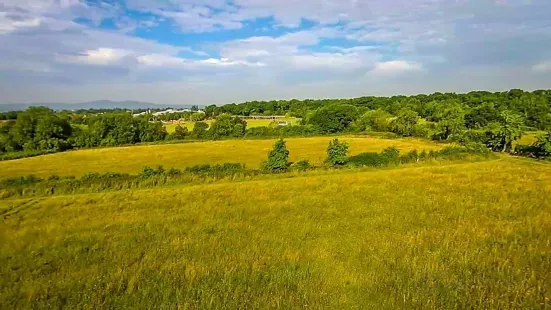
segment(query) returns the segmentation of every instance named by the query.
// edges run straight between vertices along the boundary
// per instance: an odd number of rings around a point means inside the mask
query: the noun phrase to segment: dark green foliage
[[[411,133],[413,137],[424,138],[430,138],[434,129],[432,124],[415,124],[412,129]]]
[[[460,133],[465,127],[465,114],[463,108],[457,104],[442,106],[437,109],[436,114],[437,128],[439,132],[436,136],[439,140],[447,140],[451,135],[455,135]]]
[[[366,152],[350,157],[349,158],[348,163],[350,166],[357,167],[367,166],[372,167],[382,167],[383,163],[378,153],[374,152]]]
[[[319,134],[316,128],[310,125],[303,126],[303,125],[285,126],[269,127],[267,126],[250,128],[246,130],[246,137],[287,137],[306,136],[310,136]]]
[[[50,109],[42,107],[31,107],[25,111],[17,114],[17,119],[6,123],[0,126],[0,153],[21,151],[32,152],[49,150],[56,151],[62,151],[68,149],[70,146],[67,141],[72,132],[72,127],[66,119],[62,119]]]
[[[402,156],[400,158],[400,162],[403,163],[415,163],[419,161],[420,160],[420,156],[418,151],[417,150],[413,150]]]
[[[146,166],[146,167],[143,168],[140,174],[140,176],[147,178],[160,175],[164,175],[166,171],[165,170],[163,166],[158,166],[158,168],[156,169],[151,168]]]
[[[400,135],[405,136],[412,136],[414,127],[419,121],[419,117],[418,113],[407,108],[403,108],[398,114],[396,119],[392,123],[392,131]]]
[[[139,138],[139,142],[148,142],[161,141],[165,139],[168,134],[164,125],[160,122],[148,122],[144,124],[141,124],[145,127],[140,131]]]
[[[549,132],[543,136],[538,138],[538,140],[534,143],[533,147],[537,150],[534,153],[535,157],[540,158],[551,158],[551,131]]]
[[[292,164],[291,168],[297,171],[306,171],[312,169],[312,167],[309,161],[307,160],[302,160]]]
[[[329,142],[329,145],[327,149],[327,157],[326,161],[333,167],[342,166],[347,162],[348,158],[347,157],[349,145],[345,142],[341,142],[337,139],[333,139],[333,140]]]
[[[338,104],[334,104],[319,109],[313,112],[313,113],[308,119],[308,123],[316,126],[321,133],[335,133],[345,131],[351,123],[357,119],[358,115],[358,109],[352,105]]]
[[[392,115],[385,111],[381,109],[374,110],[368,111],[361,115],[353,124],[354,130],[359,131],[375,131],[382,132],[390,130],[390,120]]]
[[[400,160],[400,150],[395,147],[388,147],[382,151],[380,155],[384,161],[388,163],[389,164],[399,164]]]
[[[551,159],[551,131],[538,138],[536,142],[532,145],[517,145],[515,152],[516,155],[531,157],[541,159]]]
[[[196,122],[192,131],[192,136],[196,138],[202,139],[207,137],[207,130],[209,126],[207,123],[203,122]]]
[[[275,142],[273,149],[269,152],[268,159],[264,166],[265,171],[274,173],[287,171],[289,164],[289,151],[286,146],[286,142],[282,139]]]
[[[500,113],[499,123],[490,124],[486,129],[486,134],[488,138],[486,142],[489,148],[495,151],[504,152],[508,152],[512,151],[513,142],[521,138],[525,129],[522,116],[510,111],[504,111]]]
[[[246,171],[245,165],[237,163],[225,163],[223,164],[217,164],[211,165],[207,164],[203,165],[196,165],[185,169],[185,172],[196,175],[226,176]]]
[[[176,125],[175,130],[171,135],[170,133],[170,138],[168,139],[175,140],[184,140],[189,134],[188,128],[187,127],[183,127],[179,125]]]
[[[218,139],[226,137],[243,137],[245,134],[247,125],[246,121],[241,118],[237,117],[233,117],[228,114],[219,115],[209,129],[208,136],[213,139]]]

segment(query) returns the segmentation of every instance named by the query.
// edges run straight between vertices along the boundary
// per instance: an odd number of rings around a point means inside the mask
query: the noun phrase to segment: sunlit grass
[[[149,145],[125,147],[80,150],[9,161],[0,162],[0,178],[23,176],[34,174],[40,176],[49,176],[55,174],[61,176],[73,175],[78,176],[90,172],[106,172],[137,173],[145,166],[163,165],[167,167],[175,167],[180,169],[198,164],[235,162],[245,164],[251,168],[258,168],[272,147],[275,139],[265,140],[231,140],[162,145]],[[350,151],[352,155],[364,152],[378,152],[387,147],[394,146],[404,152],[415,149],[437,149],[443,146],[422,140],[410,139],[395,139],[391,140],[371,137],[340,137],[350,143]],[[328,143],[334,137],[316,137],[312,138],[293,138],[287,139],[287,145],[291,153],[290,160],[295,161],[307,159],[314,163],[321,163],[325,158],[325,154]]]
[[[503,159],[484,162],[364,172],[352,171],[329,171],[310,176],[192,186],[19,200],[0,200],[0,212],[4,213],[0,228],[0,303],[3,308],[216,308],[409,309],[430,308],[449,309],[492,308],[532,309],[549,307],[551,295],[551,165],[505,157]]]
[[[532,145],[536,142],[539,137],[545,134],[545,132],[541,131],[537,131],[535,132],[528,132],[523,135],[520,140],[517,141],[516,144],[528,145]]]

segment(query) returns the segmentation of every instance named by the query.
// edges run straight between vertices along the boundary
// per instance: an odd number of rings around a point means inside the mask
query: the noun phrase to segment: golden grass
[[[269,126],[274,121],[272,120],[246,120],[247,122],[247,127],[249,128]],[[282,118],[284,119],[279,119],[276,121],[284,121],[288,122],[293,125],[294,125],[298,124],[299,120],[298,118]],[[189,131],[193,130],[194,124],[195,123],[190,121],[182,124],[180,124],[180,126],[188,128]],[[166,124],[165,126],[168,132],[171,133],[175,131],[175,126],[176,128],[177,124]],[[213,121],[211,120],[206,120],[205,122],[210,125]]]
[[[261,161],[265,160],[274,143],[274,139],[266,140],[235,140],[213,141],[180,144],[150,145],[82,150],[0,162],[0,178],[5,178],[23,176],[34,174],[38,176],[49,176],[55,174],[61,176],[79,176],[89,172],[104,172],[137,173],[145,166],[163,165],[167,168],[172,167],[182,169],[186,167],[198,164],[233,162],[243,163],[252,168],[260,167]],[[397,139],[393,140],[370,137],[340,137],[345,141],[349,142],[351,155],[363,152],[380,151],[387,147],[395,146],[404,152],[414,149],[438,149],[442,146],[427,141],[412,139]],[[291,138],[287,140],[291,161],[307,159],[314,163],[320,163],[325,159],[327,146],[332,137],[316,137],[312,138]]]
[[[19,200],[0,200],[0,211],[5,212],[0,224],[0,303],[4,308],[190,308],[195,309],[214,308],[409,309],[522,309],[551,307],[551,165],[505,157],[500,160],[475,163],[364,172],[342,170],[312,176],[193,186]]]

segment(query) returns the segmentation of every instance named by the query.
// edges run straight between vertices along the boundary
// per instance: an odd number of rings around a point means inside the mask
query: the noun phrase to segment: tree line
[[[472,92],[467,94],[439,93],[428,95],[381,97],[364,97],[352,99],[252,102],[220,106],[208,106],[201,118],[193,119],[198,113],[178,115],[195,122],[192,131],[178,125],[173,133],[169,134],[161,122],[148,116],[134,117],[128,112],[103,113],[79,118],[64,112],[55,112],[46,108],[30,108],[17,114],[15,120],[5,121],[0,128],[0,152],[26,152],[30,153],[59,151],[74,148],[121,145],[170,140],[197,139],[216,139],[250,137],[281,137],[337,134],[344,132],[352,133],[371,132],[390,132],[398,136],[423,138],[435,140],[456,142],[465,145],[475,143],[497,152],[511,152],[528,156],[542,158],[549,157],[551,145],[551,133],[542,135],[534,145],[514,147],[517,141],[528,131],[535,130],[551,132],[551,90],[541,90],[530,92],[512,90],[507,92]],[[263,113],[301,117],[301,125],[247,128],[247,122],[237,116]],[[209,124],[202,119],[206,117],[213,121]]]

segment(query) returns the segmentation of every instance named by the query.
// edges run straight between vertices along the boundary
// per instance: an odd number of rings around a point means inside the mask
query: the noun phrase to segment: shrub
[[[172,176],[182,175],[181,174],[181,170],[174,168],[172,168],[168,171],[167,175]]]
[[[237,173],[242,172],[246,170],[245,165],[237,163],[225,163],[223,164],[218,164],[210,165],[208,164],[191,166],[186,168],[184,172],[199,175],[214,175],[218,176],[227,175],[231,175]]]
[[[303,171],[310,170],[312,167],[309,161],[307,160],[302,160],[295,163],[291,166],[292,168],[298,171]]]
[[[380,155],[383,160],[387,165],[390,164],[399,164],[400,160],[400,150],[395,147],[389,147],[385,149],[384,149]]]
[[[538,158],[551,158],[551,131],[545,135],[539,138],[538,139],[536,143],[535,142],[533,146],[535,149],[534,155]]]
[[[159,175],[163,175],[165,174],[165,170],[163,166],[161,165],[160,164],[156,170],[147,166],[143,168],[140,174],[140,176],[147,178]]]
[[[348,164],[355,167],[369,166],[372,167],[379,167],[383,166],[381,159],[378,153],[372,152],[365,152],[367,153],[363,153],[350,157],[348,160]]]
[[[419,154],[417,150],[413,150],[400,157],[400,162],[403,163],[409,163],[418,162],[419,160]]]
[[[340,166],[344,165],[348,161],[347,156],[349,145],[345,142],[341,142],[337,139],[333,139],[335,140],[330,141],[329,145],[327,149],[327,161],[332,167]]]
[[[282,172],[287,171],[289,163],[288,164],[289,153],[284,140],[280,138],[274,145],[273,150],[269,153],[267,161],[263,169],[269,172]]]

